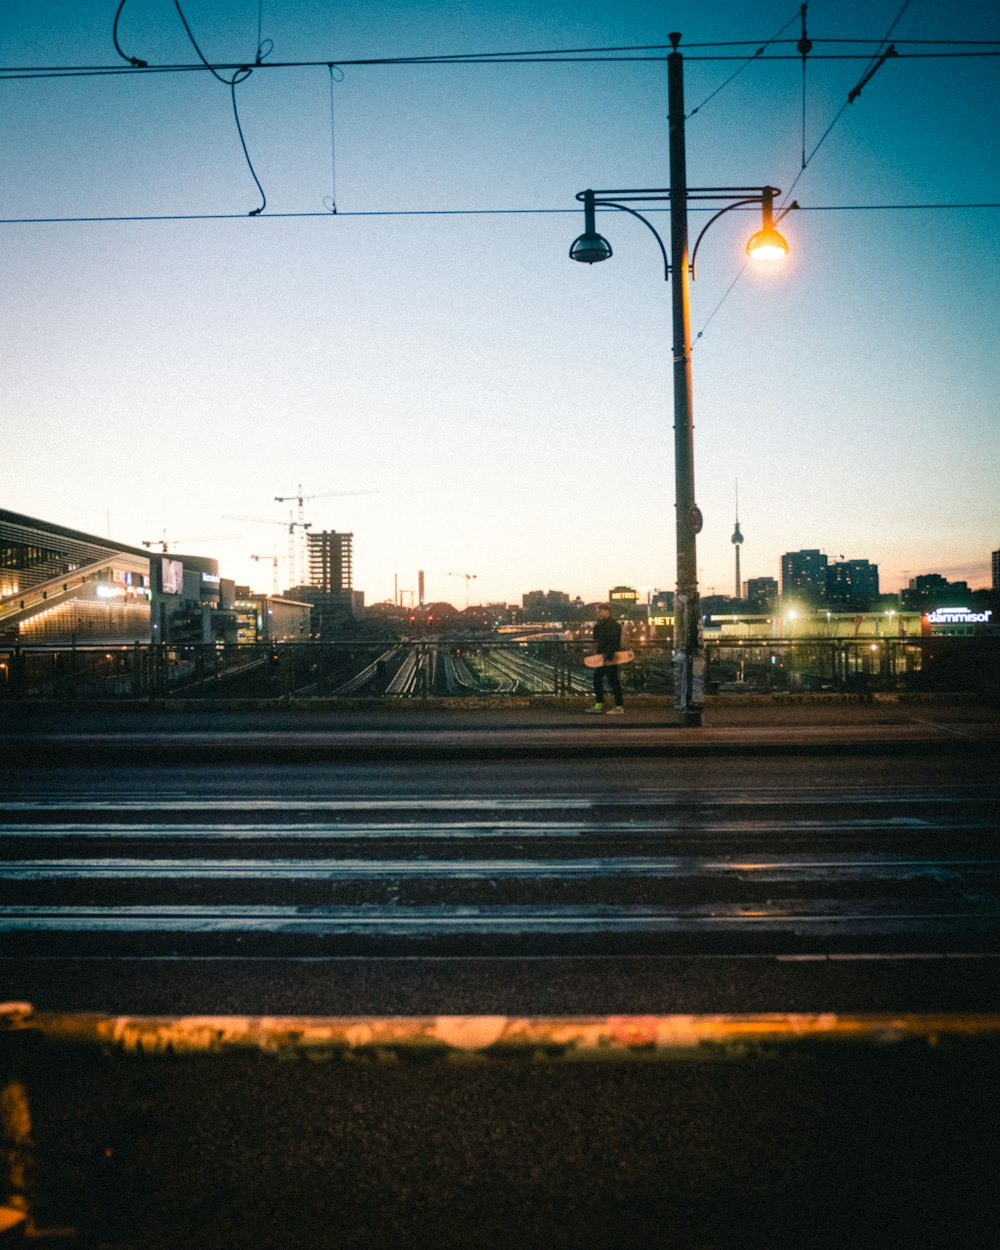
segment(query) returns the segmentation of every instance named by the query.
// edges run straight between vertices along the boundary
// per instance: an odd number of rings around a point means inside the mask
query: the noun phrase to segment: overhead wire
[[[122,12],[125,6],[126,0],[120,0],[113,22],[112,32],[113,42],[116,50],[123,60],[127,61],[133,68],[147,68],[148,64],[145,60],[126,54],[123,50],[118,39],[118,28]]]
[[[335,63],[343,67],[361,67],[425,65],[465,65],[621,63],[635,62],[639,64],[662,61],[670,50],[665,48],[654,55],[577,55],[571,51],[561,52],[469,54],[398,57],[340,59]],[[122,51],[116,37],[116,49],[128,65],[40,66],[0,67],[0,81],[34,79],[200,72],[211,69],[240,72],[249,68],[245,62],[217,62],[211,67],[198,63],[151,65]],[[942,47],[953,43],[971,50],[961,51],[900,52],[897,40],[897,56],[902,59],[993,58],[1000,56],[1000,41],[960,41],[922,40],[909,43]],[[272,41],[266,40],[260,45],[261,59],[252,66],[257,70],[281,70],[326,67],[330,58],[287,61],[263,61],[264,50]],[[743,55],[691,55],[691,47],[725,45],[685,45],[685,59],[690,62],[705,63],[732,61],[748,62]],[[812,60],[871,60],[871,54],[862,52],[824,53],[813,50]],[[800,52],[749,58],[767,61],[799,61]],[[878,43],[874,40],[832,41],[814,40],[814,45],[825,43]],[[121,0],[119,14],[126,1]]]
[[[233,72],[229,78],[205,57],[180,4],[180,0],[174,0],[175,8],[191,44],[203,67],[209,71],[215,79],[229,88],[232,108],[238,136],[247,166],[261,196],[261,205],[249,212],[251,216],[259,215],[266,206],[266,194],[254,167],[246,142],[239,114],[236,93],[236,87],[250,77],[253,71],[251,66],[225,67]],[[147,71],[152,68],[160,68],[161,72],[163,67],[150,67],[147,61],[126,54],[121,47],[118,37],[118,28],[126,0],[120,0],[112,27],[113,42],[116,50],[132,69]],[[268,39],[266,48],[262,36],[263,0],[258,1],[258,39],[256,53],[256,65],[260,66],[273,45]]]
[[[806,57],[811,53],[812,45],[806,33],[806,14],[807,4],[803,3],[801,8],[802,30],[798,50],[802,58],[803,74],[803,138],[801,167],[784,195],[781,206],[799,207],[791,199],[792,192],[808,166],[847,108],[858,96],[865,85],[889,57],[897,55],[895,47],[887,42],[910,4],[910,0],[903,0],[903,4],[869,62],[868,68],[857,84],[849,93],[845,101],[808,157],[805,154],[805,73]],[[695,337],[694,344],[701,338],[709,324],[740,280],[747,267],[745,260],[742,266],[716,307]]]
[[[0,225],[94,224],[197,221],[244,221],[248,215],[243,213],[223,213],[151,214],[125,214],[19,217],[0,218]],[[453,216],[460,217],[523,215],[577,216],[579,207],[568,208],[423,209],[348,210],[338,212],[337,217],[352,218]],[[813,205],[800,206],[799,212],[932,211],[973,210],[1000,210],[1000,201],[948,203]],[[328,218],[332,215],[329,211],[301,210],[267,213],[261,220]],[[689,213],[707,213],[715,210],[711,207],[689,206]],[[669,209],[646,208],[645,213],[667,213]]]
[[[337,214],[336,175],[335,130],[334,91],[335,71],[340,73],[340,77],[337,81],[343,81],[344,75],[340,67],[330,62],[327,67],[329,76],[330,137],[331,151],[331,195],[324,198],[323,202],[332,214]]]
[[[726,301],[732,291],[739,282],[748,266],[749,261],[745,260],[734,278],[692,341],[691,350],[693,351],[698,342],[703,336],[709,325]]]
[[[337,213],[334,114],[334,70],[343,75],[343,66],[445,65],[551,63],[594,61],[662,60],[669,50],[665,44],[405,57],[263,63],[274,43],[263,39],[263,0],[258,0],[257,49],[254,67],[241,63],[212,63],[204,56],[178,0],[173,3],[201,64],[154,66],[123,51],[117,34],[126,0],[119,0],[112,31],[115,49],[128,66],[52,67],[0,69],[0,80],[28,78],[209,71],[230,89],[234,117],[244,156],[263,203],[247,215],[258,217],[266,206],[266,196],[250,157],[239,116],[235,88],[256,70],[326,66],[330,81],[332,195],[323,201],[329,213],[291,212],[270,215],[285,218],[303,218]],[[740,60],[740,67],[687,116],[693,116],[756,60],[787,60],[801,58],[803,77],[802,126],[802,168],[792,184],[793,188],[845,110],[884,61],[887,40],[911,2],[905,1],[882,41],[854,39],[809,40],[806,31],[806,4],[751,56],[690,56],[692,50],[745,47],[757,42],[749,40],[685,44],[685,58],[702,62]],[[869,68],[807,158],[805,154],[806,55],[819,59],[868,60]],[[0,224],[20,224],[238,219],[244,214],[151,214],[0,219]],[[905,57],[1000,56],[1000,40],[902,40],[905,47],[956,47],[972,51],[894,52]],[[347,216],[499,215],[513,213],[559,213],[573,210],[551,209],[498,209],[494,210],[379,210],[337,214]],[[904,209],[993,209],[1000,205],[987,203],[944,205],[838,205],[807,208],[799,211],[858,211]],[[779,38],[800,15],[803,29],[796,46],[797,55],[763,54],[772,45],[795,42]],[[878,42],[877,53],[815,53],[814,45],[868,45]],[[745,263],[695,339],[701,336],[745,271]],[[655,56],[636,55],[653,52]]]
[[[761,57],[769,44],[775,42],[797,18],[801,18],[801,34],[797,47],[802,59],[802,125],[803,147],[803,168],[805,163],[804,149],[805,143],[806,57],[812,46],[806,36],[806,17],[807,3],[802,3],[796,14],[780,28],[768,43],[759,47],[753,57],[748,60],[715,92],[707,98],[710,100],[739,74],[754,60]],[[712,321],[741,279],[749,263],[745,259],[736,275],[711,313],[695,336],[691,344],[692,353]]]
[[[848,93],[847,97],[808,157],[804,157],[801,168],[785,194],[784,204],[788,202],[792,192],[807,167],[828,137],[847,108],[860,95],[861,91],[874,74],[890,56],[898,56],[896,49],[888,41],[893,31],[910,4],[910,0],[904,0],[903,4],[882,40],[875,54],[870,59],[868,68],[854,88]]]
[[[244,65],[234,72],[231,78],[226,78],[214,68],[204,56],[178,0],[174,0],[175,7],[192,45],[199,58],[216,79],[229,87],[234,118],[241,145],[248,168],[260,193],[262,202],[258,208],[250,211],[249,216],[259,215],[266,206],[266,195],[253,165],[246,143],[240,119],[236,95],[236,86],[250,77],[253,71]],[[263,45],[259,37],[256,56],[259,65]]]
[[[803,168],[806,162],[805,150],[806,142],[807,81],[807,59],[814,45],[807,35],[807,15],[808,3],[802,3],[800,12],[801,20],[801,34],[797,47],[802,59],[801,71],[802,75],[801,108],[801,159]]]
[[[748,58],[721,84],[713,91],[697,106],[687,114],[685,120],[689,120],[722,91],[753,62],[762,56],[768,46],[775,41],[796,19],[797,13],[777,31],[770,39],[760,46],[752,56]]]

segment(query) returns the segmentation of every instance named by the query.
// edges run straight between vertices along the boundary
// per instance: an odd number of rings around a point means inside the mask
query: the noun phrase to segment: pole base
[[[702,727],[702,711],[698,708],[684,708],[679,711],[679,724],[681,728]]]

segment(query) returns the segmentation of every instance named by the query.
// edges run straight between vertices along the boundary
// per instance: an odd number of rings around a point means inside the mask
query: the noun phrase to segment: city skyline
[[[705,586],[703,599],[740,601],[752,605],[764,593],[772,599],[793,599],[806,607],[816,591],[829,605],[847,609],[853,599],[865,607],[919,589],[922,583],[951,583],[977,593],[997,591],[1000,550],[990,552],[990,585],[969,584],[965,576],[946,577],[933,570],[914,571],[905,585],[895,588],[881,584],[878,563],[864,558],[834,559],[821,549],[803,548],[782,553],[776,575],[751,575],[741,580],[741,594],[734,594],[727,588]],[[645,584],[631,585],[619,581],[588,596],[559,587],[552,581],[494,601],[473,596],[474,574],[452,572],[442,576],[465,581],[465,595],[452,595],[420,568],[411,579],[395,577],[393,596],[368,601],[368,606],[418,607],[446,603],[457,611],[504,605],[508,607],[527,606],[528,599],[558,600],[568,606],[580,603],[588,605],[626,597],[615,592],[632,591],[643,604],[674,593],[672,589]],[[253,594],[295,598],[311,590],[342,593],[359,590],[353,583],[353,533],[306,530],[306,566],[300,565],[296,550],[293,568],[303,576],[291,584],[280,581],[281,558],[252,557],[272,571],[268,586],[256,581],[244,584]],[[142,546],[150,557],[160,555],[182,567],[185,557],[214,560],[222,577],[239,584],[217,553],[185,551],[163,539],[143,542]],[[100,544],[104,536],[70,528],[79,539]],[[18,521],[60,526],[49,518],[23,516]]]
[[[970,55],[920,60],[914,40],[997,40],[996,19],[970,0],[941,11],[911,3],[890,33],[900,50],[843,109],[870,61],[821,60],[828,39],[882,41],[901,3],[810,3],[804,133],[796,4],[620,3],[481,4],[469,10],[372,2],[360,16],[316,3],[191,0],[183,7],[209,59],[254,62],[259,11],[276,60],[340,60],[570,48],[657,47],[660,60],[322,67],[254,73],[237,91],[243,135],[268,201],[264,211],[239,144],[228,90],[206,72],[70,78],[14,76],[31,67],[122,64],[111,41],[115,4],[25,6],[10,13],[0,48],[0,86],[9,123],[1,136],[0,244],[5,250],[4,507],[139,546],[160,536],[214,558],[238,581],[270,589],[272,557],[288,558],[281,495],[345,493],[309,506],[312,528],[354,533],[354,586],[376,603],[426,569],[429,597],[465,602],[465,587],[445,570],[469,570],[482,602],[515,602],[529,586],[564,586],[591,602],[616,583],[671,590],[675,579],[669,302],[652,239],[624,214],[601,213],[597,224],[616,249],[610,265],[571,265],[566,251],[583,224],[575,193],[587,187],[665,184],[667,31],[680,29],[686,68],[689,184],[791,185],[802,208],[781,223],[792,253],[778,272],[739,274],[751,217],[733,212],[705,236],[693,291],[695,483],[705,522],[697,552],[702,593],[732,591],[733,480],[739,477],[742,579],[777,575],[782,552],[810,546],[877,563],[887,592],[926,572],[985,586],[1000,533],[995,358],[998,137],[977,122],[1000,104],[995,61]],[[173,4],[129,0],[117,31],[123,50],[156,66],[196,61]],[[709,60],[699,44],[745,40],[745,60]],[[273,526],[232,523],[241,515],[270,516]],[[784,40],[753,56],[784,25]]]

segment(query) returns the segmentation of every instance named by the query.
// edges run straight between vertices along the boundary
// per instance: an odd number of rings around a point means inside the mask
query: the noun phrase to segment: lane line
[[[949,793],[919,788],[858,790],[849,786],[795,790],[738,788],[708,791],[698,788],[657,791],[643,790],[611,797],[605,793],[580,796],[579,792],[538,797],[510,796],[483,796],[460,799],[422,795],[350,796],[318,799],[305,795],[290,795],[277,799],[248,796],[214,797],[191,793],[156,797],[140,802],[97,798],[86,792],[53,796],[51,790],[21,793],[21,797],[0,800],[0,813],[70,808],[92,811],[211,810],[282,812],[290,810],[367,811],[411,809],[449,811],[595,810],[673,806],[693,806],[700,810],[723,806],[825,806],[898,805],[905,803],[944,805],[993,802],[1000,796],[1000,786],[985,785],[949,787]]]
[[[301,859],[229,860],[120,858],[95,860],[75,858],[52,860],[0,861],[0,880],[100,879],[166,877],[180,879],[211,877],[239,879],[271,878],[336,879],[415,877],[425,878],[472,877],[657,877],[709,878],[719,875],[812,881],[815,873],[827,878],[859,880],[910,879],[915,876],[960,878],[972,870],[1000,870],[1000,859],[824,861],[808,859],[753,863],[725,861],[707,862],[701,857],[524,860],[308,860]]]

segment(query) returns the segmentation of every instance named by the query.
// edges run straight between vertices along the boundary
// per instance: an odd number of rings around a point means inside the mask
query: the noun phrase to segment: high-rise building
[[[352,554],[353,534],[325,530],[307,533],[308,584],[327,593],[352,590]]]
[[[868,610],[879,598],[879,578],[878,567],[867,560],[851,560],[830,563],[827,570],[827,604],[832,607],[855,610]]]
[[[992,551],[992,589],[994,593],[1000,593],[1000,549]]]
[[[971,593],[967,581],[950,582],[940,574],[928,573],[911,578],[907,588],[901,592],[901,606],[907,609],[925,612],[930,610],[963,603]]]
[[[744,585],[742,597],[747,603],[749,610],[756,612],[770,612],[775,608],[778,596],[778,583],[776,579],[769,577],[749,578]]]
[[[785,552],[781,558],[781,594],[783,598],[794,598],[806,606],[819,606],[826,601],[828,557],[818,549],[804,549],[797,552]]]
[[[552,590],[545,592],[540,589],[522,594],[522,607],[524,619],[536,621],[544,621],[565,619],[570,609],[570,598],[568,593]]]

